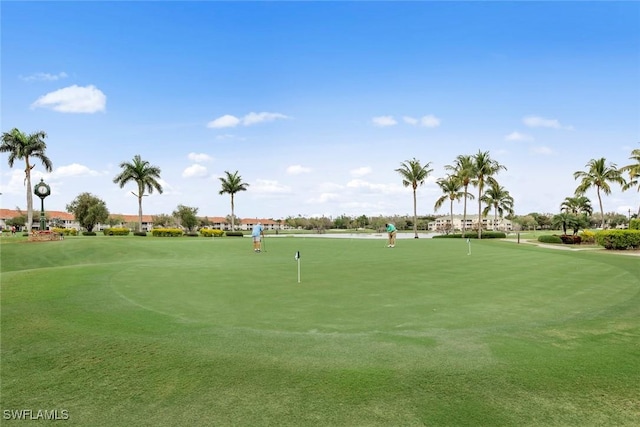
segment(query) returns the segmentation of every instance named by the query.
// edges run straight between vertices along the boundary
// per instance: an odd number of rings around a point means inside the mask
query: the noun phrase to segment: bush
[[[132,234],[135,236],[140,236],[144,237],[148,235],[147,234],[146,231],[136,231]]]
[[[96,233],[92,231],[91,232],[87,231],[83,231],[82,234],[84,236],[96,236]]]
[[[184,234],[183,233],[182,229],[174,228],[156,228],[152,229],[151,233],[153,237],[180,237]]]
[[[204,237],[221,237],[224,235],[224,231],[223,231],[219,229],[209,229],[204,228],[200,229],[200,234]]]
[[[596,233],[595,238],[598,244],[605,247],[605,249],[623,250],[632,249],[636,249],[640,248],[640,230],[604,230]]]
[[[65,236],[76,236],[78,231],[74,228],[63,228],[55,227],[51,229],[52,232],[61,234]]]
[[[130,231],[128,228],[117,228],[113,227],[115,228],[107,228],[103,230],[104,235],[109,236],[114,236],[112,235],[120,236],[124,236],[129,235]]]
[[[595,242],[595,233],[589,230],[585,230],[580,234],[582,241],[582,243],[589,244],[594,244]]]
[[[578,235],[561,235],[560,238],[563,244],[580,244],[581,242],[581,237]]]
[[[537,240],[542,243],[560,244],[564,242],[563,241],[560,236],[556,235],[541,235],[543,236],[539,236]]]
[[[631,219],[629,225],[629,229],[634,230],[640,230],[640,219],[638,218],[633,218],[635,219]]]
[[[224,234],[229,237],[243,237],[244,234],[240,231],[228,231]]]
[[[506,233],[502,232],[492,231],[483,231],[481,237],[483,239],[506,238]],[[453,234],[436,235],[432,238],[459,238],[457,239],[463,238],[461,233],[455,233]],[[478,236],[477,232],[464,232],[464,238],[477,239]]]
[[[190,233],[185,233],[184,236],[189,237],[197,237],[200,235],[196,232],[188,232]]]

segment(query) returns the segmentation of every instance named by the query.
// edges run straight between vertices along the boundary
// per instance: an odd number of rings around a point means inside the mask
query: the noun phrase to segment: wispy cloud
[[[538,116],[527,116],[523,118],[523,122],[526,126],[534,128],[542,127],[543,128],[564,129],[568,130],[572,130],[574,128],[571,126],[562,125],[557,119],[550,119]]]
[[[505,136],[505,140],[508,141],[533,141],[534,139],[532,136],[525,134],[520,133],[516,131],[513,132]]]
[[[391,116],[380,116],[378,117],[374,117],[372,118],[372,122],[375,126],[382,127],[386,127],[393,126],[397,124],[397,121]]]
[[[440,126],[441,123],[441,119],[433,115],[427,115],[420,118],[419,124],[424,127],[434,128]]]
[[[47,94],[42,96],[31,105],[32,108],[47,108],[58,112],[69,113],[94,113],[104,111],[106,106],[106,97],[104,93],[92,85],[84,87],[73,85]]]
[[[290,117],[280,113],[262,112],[258,113],[252,112],[241,118],[231,115],[224,115],[211,121],[207,125],[208,128],[232,128],[238,126],[238,125],[249,126],[255,125],[261,123],[270,122],[283,119],[289,119]]]
[[[311,168],[305,167],[301,165],[292,165],[288,167],[287,167],[286,171],[287,173],[292,175],[296,175],[304,173],[308,173],[311,172]]]
[[[263,194],[283,194],[291,192],[291,188],[285,185],[281,184],[277,180],[256,179],[255,183],[252,183],[250,188],[252,193]]]
[[[367,166],[366,167],[362,167],[350,170],[350,174],[355,177],[361,177],[369,174],[372,172],[372,168]]]
[[[199,163],[210,162],[214,159],[213,158],[207,154],[203,153],[196,153],[192,152],[188,154],[188,159],[194,162]]]
[[[61,72],[57,74],[53,74],[47,73],[40,72],[25,76],[20,75],[19,78],[24,81],[28,82],[37,81],[56,81],[68,77],[68,76],[65,72]]]

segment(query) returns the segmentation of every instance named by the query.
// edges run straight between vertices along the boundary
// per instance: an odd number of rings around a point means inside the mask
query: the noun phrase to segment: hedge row
[[[226,236],[231,237],[243,237],[244,234],[240,231],[227,231],[225,234]]]
[[[107,228],[103,230],[104,235],[107,236],[125,236],[130,234],[130,230],[127,228],[119,228],[116,227],[112,228]]]
[[[181,229],[175,228],[155,228],[151,230],[151,232],[153,237],[180,237],[183,235],[183,231]]]
[[[632,249],[640,249],[640,230],[637,230],[605,230],[597,232],[595,238],[597,243],[607,249],[623,250]]]
[[[208,229],[202,228],[204,229],[200,229],[200,234],[204,237],[221,237],[224,235],[224,231],[223,231],[219,229]]]
[[[506,238],[506,234],[504,232],[488,231],[483,231],[480,238],[485,239]],[[463,238],[462,233],[455,233],[454,234],[450,234],[436,235],[432,238]],[[464,232],[464,238],[478,239],[478,233],[476,232]]]
[[[564,242],[563,241],[560,236],[556,235],[540,235],[537,240],[542,243],[562,244]]]

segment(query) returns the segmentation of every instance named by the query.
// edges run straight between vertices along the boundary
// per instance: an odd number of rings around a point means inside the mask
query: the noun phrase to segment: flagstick
[[[297,271],[298,283],[302,282],[301,281],[300,276],[300,260],[298,257],[297,264]]]
[[[467,239],[468,245],[468,255],[471,255],[471,242],[469,238]]]

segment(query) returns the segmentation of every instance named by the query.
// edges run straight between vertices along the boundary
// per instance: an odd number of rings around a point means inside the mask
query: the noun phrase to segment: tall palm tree
[[[577,196],[573,197],[566,197],[561,206],[561,211],[577,214],[582,214],[591,215],[593,212],[590,199],[585,196]]]
[[[472,183],[474,167],[472,155],[459,155],[454,161],[454,165],[446,165],[444,169],[451,170],[454,174],[461,182],[464,189],[464,203],[463,212],[462,233],[462,237],[464,237],[466,227],[467,205],[467,199],[474,199],[474,196],[468,192],[469,185]]]
[[[9,167],[13,167],[15,160],[25,160],[25,182],[27,189],[27,224],[26,222],[27,231],[31,231],[33,219],[33,193],[31,183],[31,171],[36,165],[31,163],[30,158],[39,159],[47,172],[52,172],[52,162],[45,153],[46,149],[46,144],[44,140],[47,136],[44,131],[39,131],[28,135],[22,132],[19,129],[15,128],[8,132],[2,133],[2,143],[0,146],[0,152],[9,153],[8,160]]]
[[[483,211],[483,215],[487,215],[493,207],[494,213],[493,229],[495,230],[495,225],[497,221],[498,215],[502,218],[505,211],[509,214],[513,214],[514,210],[513,211],[514,200],[506,189],[498,184],[496,181],[493,181],[482,197],[482,201],[487,204],[487,205]]]
[[[488,151],[484,152],[478,151],[479,152],[472,157],[473,163],[473,177],[472,184],[478,188],[478,238],[481,239],[482,225],[482,196],[484,192],[484,188],[486,183],[492,185],[496,182],[494,176],[502,170],[507,168],[491,158]]]
[[[425,165],[421,165],[420,161],[415,158],[412,159],[402,162],[400,168],[394,170],[403,177],[402,184],[406,187],[412,186],[413,192],[413,208],[414,206],[413,220],[414,238],[418,238],[417,227],[417,209],[416,190],[418,186],[423,185],[429,175],[434,169],[428,169],[431,163],[427,162]]]
[[[603,207],[602,203],[601,192],[608,196],[611,192],[611,188],[609,183],[617,183],[624,187],[626,183],[620,171],[614,163],[607,164],[605,157],[598,159],[591,159],[586,165],[587,171],[574,171],[574,179],[581,179],[579,186],[575,189],[575,194],[579,196],[584,194],[590,187],[595,187],[599,202],[600,209],[602,217],[602,222],[601,227],[605,228],[605,220]]]
[[[234,221],[235,216],[234,209],[234,196],[236,192],[242,191],[246,191],[249,184],[242,182],[242,177],[239,175],[237,170],[233,173],[225,171],[226,177],[219,177],[221,182],[222,188],[219,192],[220,195],[226,194],[230,194],[231,198],[231,227],[233,232],[235,226]]]
[[[142,231],[142,199],[146,190],[151,195],[155,189],[162,195],[163,189],[159,182],[161,170],[159,167],[152,165],[146,160],[142,160],[140,155],[135,155],[132,162],[123,162],[119,165],[122,170],[112,181],[117,184],[122,188],[128,183],[132,181],[136,183],[138,187],[138,193],[131,192],[138,198],[138,212],[139,220],[138,231]]]
[[[634,149],[631,153],[630,159],[635,162],[628,165],[624,166],[619,169],[622,172],[628,172],[629,176],[629,180],[622,188],[623,192],[633,187],[637,186],[640,193],[640,149]],[[639,205],[638,214],[639,219],[640,217],[640,207]]]
[[[449,175],[445,178],[441,178],[436,181],[437,185],[440,187],[444,194],[440,198],[436,200],[434,207],[436,211],[443,205],[446,200],[450,200],[450,223],[453,232],[453,202],[461,199],[465,197],[465,192],[460,190],[463,185],[460,179],[454,175]]]

